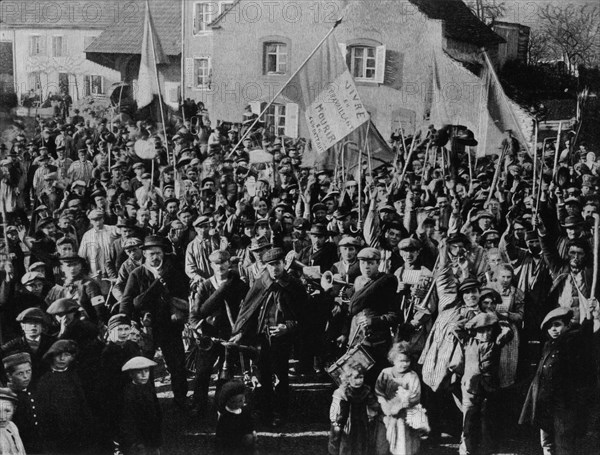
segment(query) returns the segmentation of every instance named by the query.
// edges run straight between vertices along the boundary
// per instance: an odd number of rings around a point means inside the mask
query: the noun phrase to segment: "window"
[[[284,104],[274,104],[267,110],[262,119],[265,123],[266,129],[271,135],[282,136],[282,135],[293,138],[298,138],[299,118],[299,106],[295,103],[286,103]],[[253,113],[259,114],[266,108],[267,102],[254,101],[249,103]]]
[[[348,45],[340,43],[340,49],[345,59],[351,74],[357,82],[371,82],[383,84],[385,77],[386,55],[386,46],[370,40],[360,40],[359,43]]]
[[[350,62],[351,60],[350,68],[352,76],[356,79],[375,80],[376,64],[376,49],[372,47],[357,47],[350,47]]]
[[[36,71],[34,72],[28,73],[28,86],[29,90],[33,90],[36,91],[41,90],[41,81],[40,72]]]
[[[86,96],[104,94],[104,82],[102,76],[92,75],[84,75],[84,95]]]
[[[180,97],[180,84],[176,82],[165,81],[165,95],[164,99],[165,103],[175,109],[179,109]]]
[[[210,77],[211,75],[210,58],[205,57],[201,58],[194,58],[194,84],[195,88],[200,89],[210,89]]]
[[[52,39],[52,55],[55,57],[60,57],[64,56],[64,41],[62,36],[53,36]]]
[[[281,136],[285,134],[286,114],[286,106],[284,105],[273,104],[269,108],[266,113],[266,117],[265,121],[267,129],[273,134],[277,136]]]
[[[234,3],[232,0],[227,0],[225,1],[209,1],[199,2],[194,5],[194,23],[193,32],[195,35],[209,32],[208,25],[219,16],[230,9]]]
[[[285,43],[264,43],[264,57],[265,55],[264,72],[266,74],[285,74],[287,71],[287,59],[288,61],[287,46]]]
[[[37,56],[44,55],[45,51],[43,37],[39,35],[32,35],[29,42],[30,46],[29,47],[29,56]]]

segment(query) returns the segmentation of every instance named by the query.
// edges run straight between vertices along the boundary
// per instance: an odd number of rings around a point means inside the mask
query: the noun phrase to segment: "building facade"
[[[1,19],[0,41],[10,44],[13,59],[12,80],[14,90],[21,99],[25,96],[36,96],[43,101],[51,95],[67,93],[75,100],[91,95],[103,95],[111,84],[119,80],[118,72],[87,60],[84,51],[85,47],[101,34],[103,30],[116,20],[122,12],[114,2],[96,2],[92,5],[84,2],[68,2],[60,3],[44,0],[34,2],[22,1],[6,1],[0,3]]]
[[[213,0],[184,0],[183,26],[184,46],[183,96],[204,102],[214,120],[240,122],[246,105],[258,114],[302,63],[340,16],[343,20],[334,33],[359,90],[361,98],[384,137],[401,127],[408,134],[434,120],[465,124],[477,132],[480,121],[474,105],[480,101],[479,91],[484,84],[480,74],[486,63],[480,49],[485,48],[494,59],[502,39],[476,18],[460,0],[437,1],[433,0],[318,0],[310,2],[246,0],[225,1]],[[280,97],[266,114],[265,121],[273,134],[305,137],[309,134],[302,114],[292,99]]]
[[[530,32],[530,27],[518,23],[496,22],[492,25],[492,29],[506,41],[498,46],[498,55],[497,62],[501,69],[507,61],[517,61],[526,64],[528,59],[528,52]]]

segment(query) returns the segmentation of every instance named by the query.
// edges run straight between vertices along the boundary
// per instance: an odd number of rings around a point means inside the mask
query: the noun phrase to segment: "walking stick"
[[[590,292],[590,300],[596,298],[596,290],[598,278],[599,268],[600,255],[599,251],[600,243],[600,215],[596,213],[593,214],[594,222],[594,246],[593,275],[592,286]],[[598,311],[597,307],[591,309],[592,313],[593,321],[593,329],[595,333],[600,329],[600,321],[597,316],[598,315],[593,315],[593,311]]]

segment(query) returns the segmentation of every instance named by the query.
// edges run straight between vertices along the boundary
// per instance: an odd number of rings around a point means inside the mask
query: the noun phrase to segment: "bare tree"
[[[499,18],[505,15],[507,8],[505,2],[496,0],[470,0],[465,3],[480,20],[489,25]]]
[[[578,65],[594,66],[600,62],[600,7],[588,5],[578,6],[569,4],[564,7],[547,5],[539,11],[540,29],[546,38],[549,49],[555,58],[563,58],[569,70],[574,73]]]
[[[550,57],[551,53],[550,47],[548,43],[548,38],[545,33],[538,30],[531,30],[529,35],[528,48],[527,58],[528,64],[532,65],[536,64],[542,60]]]

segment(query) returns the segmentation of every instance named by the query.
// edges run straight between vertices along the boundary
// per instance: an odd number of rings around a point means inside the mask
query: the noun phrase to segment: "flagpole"
[[[182,17],[181,24],[181,69],[180,67],[181,75],[180,81],[181,87],[180,86],[181,104],[181,112],[184,125],[185,123],[185,112],[184,108],[185,102],[185,92],[184,94],[185,86],[185,68],[184,64],[185,60],[185,55],[184,51],[185,47],[184,45],[185,39],[185,18],[184,14],[185,6],[185,0],[181,0],[182,4],[182,9],[181,13]]]
[[[169,150],[168,139],[163,109],[163,104],[159,79],[157,61],[154,39],[153,21],[151,21],[151,15],[148,0],[146,0],[146,7],[148,10],[148,16],[151,22],[149,23],[150,28],[149,33],[152,44],[153,57],[154,61],[155,73],[158,94],[160,114],[161,114],[161,119],[163,126],[164,140],[167,156],[168,158]]]
[[[270,107],[274,104],[275,100],[280,96],[291,81],[304,67],[312,57],[333,32],[339,24],[341,24],[343,18],[339,18],[333,26],[304,61],[275,95],[254,121],[227,156],[228,159],[238,148],[243,142]]]

